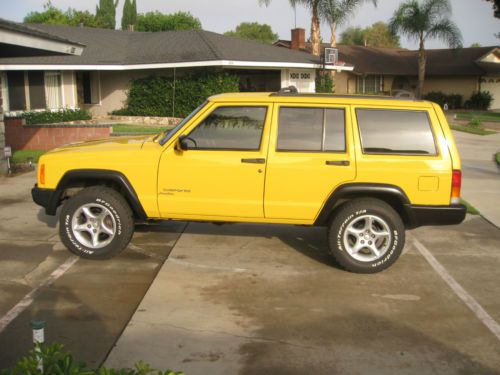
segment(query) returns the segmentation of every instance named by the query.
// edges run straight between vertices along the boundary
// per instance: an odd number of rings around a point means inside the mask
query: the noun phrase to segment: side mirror
[[[188,137],[185,135],[180,135],[178,139],[178,145],[179,149],[185,151],[189,149],[188,143],[187,140]]]

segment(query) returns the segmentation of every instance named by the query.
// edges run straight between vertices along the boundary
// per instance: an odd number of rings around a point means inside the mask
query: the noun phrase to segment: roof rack
[[[270,96],[277,96],[300,97],[307,97],[328,98],[351,99],[370,99],[387,100],[410,101],[418,101],[418,100],[410,98],[387,96],[389,95],[369,95],[345,94],[323,93],[299,93],[295,86],[290,86],[279,89],[281,90],[270,94]]]

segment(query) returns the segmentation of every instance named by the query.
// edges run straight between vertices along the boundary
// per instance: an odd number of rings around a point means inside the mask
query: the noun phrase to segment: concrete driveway
[[[11,366],[32,347],[30,319],[41,319],[47,321],[46,334],[47,342],[61,342],[81,360],[93,367],[99,366],[104,360],[133,314],[157,273],[184,228],[185,223],[168,223],[149,228],[140,227],[127,251],[110,262],[95,262],[79,259],[71,255],[59,241],[56,218],[45,216],[42,210],[31,201],[30,190],[36,179],[34,172],[13,178],[0,178],[0,369]]]
[[[500,169],[494,161],[494,154],[500,151],[500,133],[486,136],[479,136],[457,131],[453,132],[460,155],[462,163],[463,180],[462,193],[463,197],[481,212],[485,218],[500,228]]]

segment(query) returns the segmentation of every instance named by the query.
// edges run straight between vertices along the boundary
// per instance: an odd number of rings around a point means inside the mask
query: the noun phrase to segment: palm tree
[[[321,0],[289,0],[290,5],[294,8],[297,4],[301,4],[310,9],[311,9],[311,34],[312,54],[319,56],[320,54],[320,26],[319,7]],[[259,0],[259,3],[267,6],[270,4],[271,0]]]
[[[336,47],[337,42],[336,33],[337,27],[345,23],[353,14],[356,8],[365,2],[371,1],[376,8],[377,4],[377,0],[320,0],[319,9],[319,14],[322,19],[330,25],[331,33],[331,46]]]
[[[417,97],[422,98],[425,75],[426,58],[425,43],[428,39],[439,39],[443,41],[451,48],[460,48],[462,45],[462,38],[461,33],[456,24],[448,18],[452,12],[451,5],[449,0],[424,0],[422,4],[417,0],[410,0],[400,5],[389,22],[389,28],[393,34],[399,33],[409,38],[419,42],[418,65],[418,80]]]

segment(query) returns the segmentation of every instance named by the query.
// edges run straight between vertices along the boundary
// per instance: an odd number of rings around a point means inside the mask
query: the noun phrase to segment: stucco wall
[[[424,95],[432,91],[440,91],[446,94],[459,94],[463,96],[464,101],[469,99],[473,92],[478,90],[479,81],[477,76],[466,77],[454,76],[448,77],[426,77],[424,84]]]

